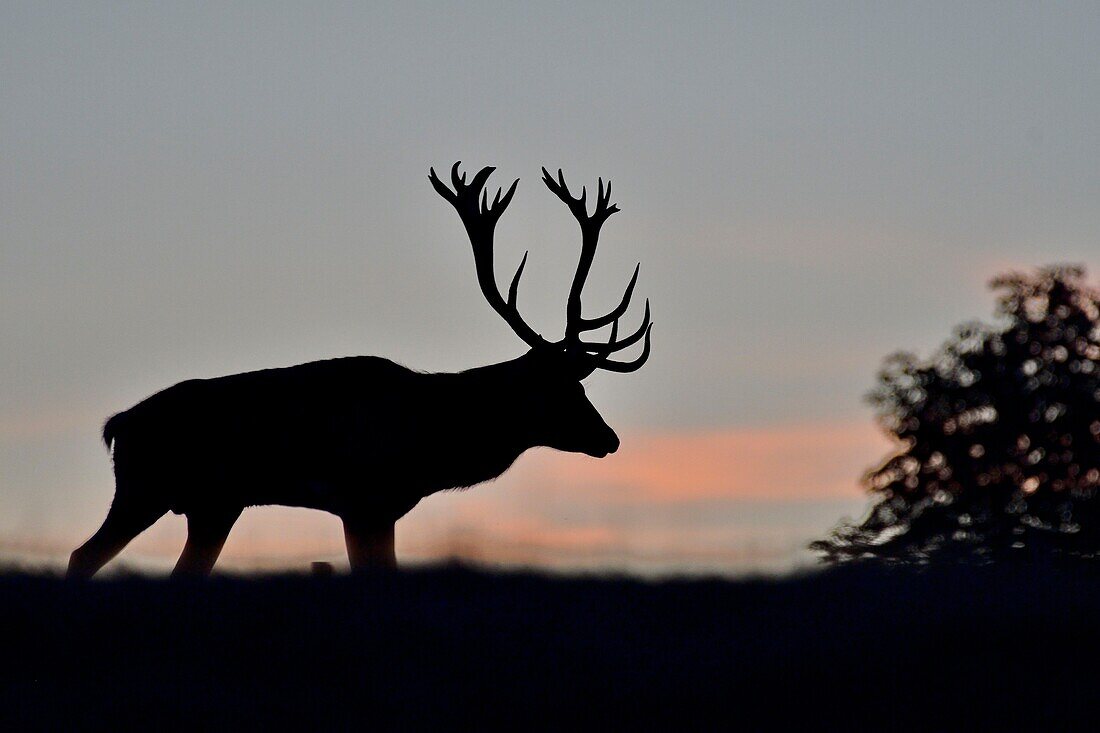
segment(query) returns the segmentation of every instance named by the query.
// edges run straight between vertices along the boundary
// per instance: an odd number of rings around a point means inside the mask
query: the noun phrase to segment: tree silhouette
[[[1100,553],[1100,311],[1100,291],[1087,285],[1084,267],[1055,266],[1028,273],[1013,272],[994,278],[990,287],[998,292],[998,325],[962,324],[928,361],[906,352],[887,357],[869,399],[876,408],[879,425],[899,441],[899,450],[863,477],[864,486],[878,498],[864,521],[842,523],[825,539],[810,545],[832,563],[856,559],[919,563],[946,560],[1040,559],[1055,556],[1091,557]]]

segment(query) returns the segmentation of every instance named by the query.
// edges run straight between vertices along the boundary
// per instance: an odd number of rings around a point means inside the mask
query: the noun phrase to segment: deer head
[[[560,168],[556,179],[543,167],[543,183],[568,207],[582,229],[581,253],[566,303],[566,324],[563,338],[553,341],[546,340],[526,323],[517,309],[518,287],[529,253],[525,253],[512,279],[505,299],[499,290],[494,273],[493,239],[496,223],[514,195],[519,180],[514,181],[506,192],[499,188],[491,204],[485,185],[495,167],[484,167],[467,183],[467,174],[459,172],[460,162],[451,168],[451,188],[446,185],[431,168],[429,178],[436,191],[456,209],[464,225],[472,246],[478,283],[486,300],[531,350],[515,363],[521,365],[524,384],[516,397],[533,419],[537,444],[602,457],[616,450],[620,441],[585,395],[580,381],[597,369],[625,373],[639,369],[649,359],[651,324],[648,299],[641,325],[627,337],[618,338],[620,318],[627,312],[640,269],[637,265],[619,304],[609,312],[594,318],[583,317],[581,298],[604,222],[620,209],[610,202],[611,182],[599,180],[594,212],[588,214],[585,187],[576,198],[570,193]],[[632,361],[614,361],[611,356],[645,339],[641,354]],[[611,325],[608,341],[587,341],[583,335]]]

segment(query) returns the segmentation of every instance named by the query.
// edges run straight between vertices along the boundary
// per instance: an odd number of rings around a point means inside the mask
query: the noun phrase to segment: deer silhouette
[[[483,167],[468,183],[455,162],[449,188],[431,168],[428,180],[457,211],[472,244],[477,278],[485,299],[530,349],[516,359],[456,373],[419,373],[377,356],[346,357],[176,384],[109,418],[102,436],[114,459],[115,496],[102,527],[70,556],[69,577],[90,577],[168,510],[187,517],[187,540],[172,574],[206,575],[212,570],[231,528],[246,506],[273,504],[321,509],[341,517],[351,568],[395,568],[394,524],[424,497],[439,491],[471,486],[498,477],[526,450],[539,445],[600,458],[616,451],[620,440],[587,398],[580,381],[597,369],[632,373],[649,359],[651,324],[648,299],[640,328],[620,340],[619,319],[626,313],[639,274],[637,266],[620,302],[612,311],[594,318],[583,317],[581,299],[604,221],[620,209],[610,202],[611,184],[600,179],[593,213],[588,214],[585,189],[573,197],[560,170],[556,179],[543,168],[544,184],[570,208],[582,231],[581,256],[568,294],[564,337],[547,341],[524,321],[517,308],[517,291],[528,254],[524,254],[504,299],[494,277],[494,229],[520,182],[498,192],[490,205],[485,185],[494,167]],[[642,351],[632,362],[615,361],[610,356],[644,339]],[[584,334],[610,326],[608,341],[588,341]]]

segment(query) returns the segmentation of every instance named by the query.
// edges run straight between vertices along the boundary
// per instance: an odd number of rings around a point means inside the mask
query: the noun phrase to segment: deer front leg
[[[394,542],[394,521],[367,520],[360,517],[344,517],[343,522],[347,551],[352,571],[371,570],[395,570],[397,566]]]

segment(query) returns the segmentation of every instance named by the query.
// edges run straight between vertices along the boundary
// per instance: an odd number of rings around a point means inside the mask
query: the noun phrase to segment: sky
[[[516,357],[524,346],[481,298],[462,225],[426,181],[429,167],[496,165],[495,182],[522,181],[497,230],[498,272],[508,273],[530,249],[520,307],[538,331],[558,333],[580,240],[568,211],[539,182],[539,167],[563,168],[572,186],[610,176],[621,211],[605,227],[584,302],[593,313],[613,306],[637,261],[642,263],[635,299],[650,297],[655,325],[651,361],[635,374],[596,374],[586,381],[587,393],[624,440],[621,452],[602,460],[535,450],[495,483],[428,498],[398,525],[398,556],[417,563],[455,556],[488,564],[642,572],[771,572],[809,563],[804,544],[867,506],[858,477],[890,449],[863,400],[883,357],[899,348],[928,353],[960,322],[992,315],[987,279],[1005,269],[1075,261],[1100,274],[1100,11],[1095,3],[629,3],[2,3],[0,17],[0,559],[57,564],[98,526],[113,496],[110,463],[98,436],[104,418],[177,381],[354,354],[377,354],[421,370],[455,371]],[[225,567],[303,567],[311,560],[343,561],[338,519],[305,510],[264,508],[247,511],[226,546]],[[183,519],[170,515],[132,544],[121,559],[132,566],[168,567],[183,544]]]

